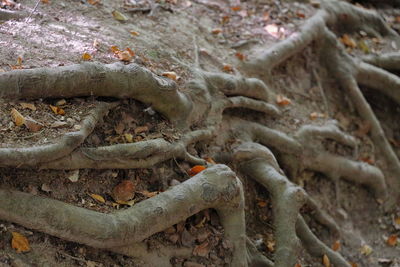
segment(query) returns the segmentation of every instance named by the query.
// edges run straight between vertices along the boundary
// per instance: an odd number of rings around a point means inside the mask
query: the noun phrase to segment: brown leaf
[[[114,200],[118,203],[122,202],[120,201],[126,202],[134,198],[136,186],[135,185],[132,181],[128,180],[124,180],[116,186],[114,188],[112,191],[112,196]]]
[[[276,99],[276,103],[281,106],[285,106],[291,104],[291,100],[284,96],[279,94],[280,95],[277,95]]]
[[[352,266],[350,267],[358,267],[358,264],[354,262],[350,262],[348,263]]]
[[[117,54],[119,59],[120,60],[125,62],[129,62],[131,61],[133,57],[129,51],[122,51]]]
[[[386,242],[389,246],[396,246],[397,244],[398,236],[395,234],[394,234],[390,236],[389,237]]]
[[[265,201],[258,201],[257,204],[258,206],[264,208],[262,207],[266,207],[268,203]]]
[[[357,44],[348,34],[344,34],[340,39],[341,42],[346,46],[352,48],[356,48],[357,46]]]
[[[49,105],[51,109],[55,114],[60,115],[65,115],[65,111],[61,108],[56,106],[50,105]]]
[[[216,28],[212,30],[211,33],[214,34],[218,34],[222,32],[222,29],[220,28]]]
[[[332,250],[337,251],[340,249],[340,242],[341,241],[337,240],[333,243],[332,248]]]
[[[242,9],[241,6],[233,6],[232,5],[231,10],[236,12],[241,10]]]
[[[232,72],[233,70],[233,69],[232,65],[224,63],[223,66],[223,71],[228,72]]]
[[[67,126],[69,124],[66,122],[56,121],[49,126],[52,128],[62,128]]]
[[[138,126],[140,127],[136,127],[134,131],[136,133],[134,134],[139,134],[145,132],[147,132],[149,130],[147,126]]]
[[[12,248],[17,251],[17,253],[25,252],[30,251],[30,247],[29,242],[27,238],[21,234],[17,232],[10,232],[12,233],[12,237],[11,244]]]
[[[25,120],[25,118],[14,108],[13,108],[10,113],[11,113],[11,116],[16,126],[20,126],[24,124]]]
[[[160,192],[156,191],[150,192],[147,190],[141,190],[143,191],[139,191],[137,192],[143,195],[148,198],[150,198],[158,194]]]
[[[29,109],[33,111],[36,111],[36,108],[34,104],[28,103],[20,103],[20,106],[25,109]]]
[[[196,246],[195,247],[193,250],[193,254],[194,256],[207,257],[209,253],[210,249],[210,246],[208,241],[206,241],[201,244]]]
[[[32,132],[37,132],[41,130],[44,126],[44,125],[36,121],[29,117],[26,117],[24,123],[25,126]]]
[[[236,53],[235,54],[235,55],[239,60],[244,61],[246,59],[245,55],[241,54],[243,53],[238,52]]]
[[[131,35],[135,36],[139,36],[140,34],[138,32],[134,31],[130,31]]]
[[[296,267],[302,267],[301,264],[297,263],[293,266]]]
[[[324,118],[325,116],[324,114],[316,112],[312,112],[310,115],[310,119],[313,120],[317,119],[318,118]]]
[[[330,261],[327,255],[324,254],[322,260],[322,264],[323,262],[324,267],[329,267],[331,266]]]
[[[373,251],[373,250],[370,246],[366,245],[363,245],[360,250],[361,254],[365,255],[366,256],[370,255]]]

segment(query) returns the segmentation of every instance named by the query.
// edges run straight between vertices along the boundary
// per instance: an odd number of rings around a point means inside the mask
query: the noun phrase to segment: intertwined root
[[[218,212],[227,237],[233,242],[234,250],[231,266],[263,265],[288,267],[295,264],[300,245],[317,258],[326,254],[335,266],[350,266],[345,259],[322,243],[309,229],[300,212],[303,205],[312,209],[314,219],[336,234],[340,234],[340,229],[334,220],[299,186],[290,181],[305,169],[321,173],[337,182],[342,178],[369,188],[377,199],[393,204],[400,194],[400,163],[384,134],[381,125],[358,87],[358,83],[380,91],[400,103],[400,79],[386,70],[399,70],[399,53],[356,59],[348,56],[332,31],[349,32],[361,29],[372,35],[382,35],[399,43],[399,36],[389,28],[378,15],[342,2],[326,1],[318,12],[304,24],[299,32],[270,48],[242,68],[244,73],[270,74],[272,69],[316,41],[321,64],[349,96],[361,117],[371,123],[371,136],[378,151],[389,167],[383,173],[379,168],[357,161],[357,140],[340,129],[333,120],[321,126],[304,125],[292,136],[263,125],[223,114],[227,108],[247,108],[278,119],[282,113],[270,102],[274,93],[262,80],[194,69],[196,78],[187,84],[188,91],[182,92],[173,81],[160,77],[137,65],[87,63],[65,67],[19,70],[0,74],[0,97],[5,98],[22,98],[96,96],[135,99],[148,104],[182,129],[182,137],[172,144],[162,138],[128,144],[121,144],[99,147],[81,147],[82,143],[109,109],[115,107],[117,103],[98,103],[82,124],[81,131],[67,134],[56,144],[26,148],[0,148],[0,167],[11,167],[69,170],[86,168],[99,169],[117,168],[121,169],[148,168],[166,160],[178,158],[194,164],[207,164],[203,159],[189,153],[188,147],[199,142],[226,146],[232,152],[227,161],[239,170],[241,177],[254,179],[269,191],[273,206],[276,247],[274,261],[269,260],[258,251],[245,232],[243,189],[240,180],[226,165],[215,165],[181,184],[125,210],[110,214],[104,214],[72,206],[61,202],[14,191],[0,190],[0,218],[65,239],[157,262],[152,254],[139,243],[144,239],[173,225],[204,209],[213,208]],[[352,150],[352,155],[339,156],[323,147],[324,140],[332,140]],[[167,256],[186,255],[187,250],[166,249]],[[189,130],[192,125],[202,126],[195,131]],[[233,137],[237,140],[233,143],[227,141]],[[212,152],[216,156],[222,151],[218,150]]]

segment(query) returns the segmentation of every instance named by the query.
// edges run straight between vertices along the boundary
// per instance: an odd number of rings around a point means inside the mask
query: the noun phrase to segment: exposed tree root
[[[28,15],[23,12],[17,11],[13,11],[2,9],[0,9],[0,21],[5,21],[7,20],[18,19],[24,18]]]
[[[387,167],[383,173],[379,168],[354,160],[358,144],[355,138],[342,131],[333,120],[321,126],[304,125],[294,134],[290,135],[263,125],[223,114],[224,110],[231,108],[243,108],[259,111],[271,117],[280,117],[281,111],[270,103],[274,95],[273,90],[260,79],[221,73],[214,73],[198,69],[198,62],[193,70],[195,78],[186,85],[186,90],[180,90],[172,80],[158,76],[137,65],[86,63],[64,67],[13,71],[0,74],[0,98],[25,98],[95,96],[136,99],[151,106],[181,128],[181,139],[172,144],[162,138],[128,144],[121,144],[99,147],[84,147],[80,146],[106,112],[117,104],[100,103],[85,120],[79,132],[66,134],[59,143],[40,147],[0,149],[0,166],[65,170],[86,168],[97,169],[120,169],[149,168],[161,162],[177,158],[193,164],[207,164],[203,159],[188,152],[188,146],[200,142],[223,144],[227,146],[228,163],[238,168],[243,176],[253,179],[266,188],[271,196],[276,244],[274,263],[263,256],[246,236],[242,183],[227,166],[214,165],[183,183],[125,210],[109,214],[104,214],[20,192],[0,190],[0,218],[65,239],[95,247],[107,249],[142,259],[158,266],[172,256],[188,255],[188,250],[167,248],[161,254],[147,250],[140,241],[171,226],[204,209],[215,208],[220,218],[227,238],[233,243],[234,251],[231,266],[265,266],[286,267],[295,265],[300,242],[311,255],[318,257],[326,255],[335,266],[351,266],[340,254],[331,250],[313,234],[300,214],[303,205],[310,207],[315,220],[326,227],[335,235],[341,234],[338,224],[299,186],[289,180],[305,169],[321,173],[337,182],[341,178],[367,187],[381,200],[393,204],[400,194],[400,162],[390,145],[377,118],[362,94],[357,82],[386,94],[400,104],[400,81],[397,76],[382,69],[399,71],[399,54],[357,59],[348,56],[332,30],[340,34],[360,30],[374,36],[384,36],[399,43],[399,36],[375,13],[338,1],[323,1],[321,10],[305,22],[298,33],[268,49],[251,62],[244,64],[243,72],[268,76],[272,69],[302,51],[315,41],[321,64],[338,81],[344,92],[348,93],[360,116],[371,124],[371,137]],[[353,155],[339,156],[323,147],[325,140],[331,140],[352,150]],[[287,170],[287,176],[280,168]],[[324,88],[318,83],[322,93]]]

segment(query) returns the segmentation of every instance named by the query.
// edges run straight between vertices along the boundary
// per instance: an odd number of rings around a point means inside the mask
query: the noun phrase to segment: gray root
[[[187,133],[180,141],[174,143],[170,143],[161,138],[133,143],[127,144],[119,144],[107,146],[91,148],[81,147],[75,150],[71,153],[59,159],[41,164],[39,169],[60,169],[65,170],[89,168],[94,169],[111,169],[116,168],[121,169],[144,168],[149,168],[158,163],[174,158],[189,160],[199,164],[207,163],[203,160],[195,158],[187,153],[186,147],[190,144],[210,139],[213,137],[213,129],[208,130],[199,130]]]
[[[68,155],[84,142],[86,138],[94,129],[99,120],[100,120],[107,114],[109,110],[117,105],[116,103],[109,103],[99,102],[96,106],[83,121],[81,124],[81,128],[79,131],[66,133],[60,140],[60,141],[54,144],[21,148],[0,148],[0,167],[36,167],[42,163],[52,161],[64,157]]]
[[[246,240],[244,218],[244,202],[241,182],[229,168],[223,165],[214,165],[189,180],[153,197],[143,201],[128,209],[108,214],[101,213],[70,205],[59,201],[20,192],[5,190],[0,190],[0,218],[65,239],[98,248],[110,249],[132,245],[183,220],[207,208],[215,208],[219,214],[227,236],[234,245],[234,254],[231,266],[246,266]]]
[[[19,19],[24,18],[28,15],[26,13],[18,11],[9,11],[11,10],[0,9],[0,21],[5,21],[15,19]]]
[[[175,82],[167,78],[158,76],[146,69],[134,64],[125,65],[122,63],[104,64],[92,62],[86,62],[84,63],[55,68],[43,68],[20,70],[16,70],[9,72],[0,73],[0,98],[41,98],[46,97],[50,98],[65,97],[92,96],[91,95],[107,97],[126,98],[132,98],[150,105],[165,116],[172,121],[180,123],[186,122],[192,110],[192,102],[186,95],[179,91]]]
[[[296,263],[299,246],[295,231],[295,226],[299,210],[306,200],[305,192],[299,187],[290,182],[282,173],[272,153],[264,146],[254,143],[244,143],[236,148],[234,154],[234,158],[242,172],[247,174],[253,179],[262,185],[270,192],[273,206],[276,247],[274,266],[279,267],[293,266]]]
[[[351,265],[338,253],[334,251],[327,246],[316,237],[309,228],[302,216],[299,215],[296,224],[296,232],[298,237],[301,241],[302,244],[308,252],[311,255],[318,258],[322,258],[325,254],[329,259],[331,264],[338,267],[351,267]]]
[[[389,71],[400,71],[400,53],[398,52],[391,52],[393,53],[388,53],[376,55],[369,55],[362,57],[362,60],[367,63],[375,66],[381,68],[385,69]]]
[[[360,63],[358,67],[356,78],[357,82],[360,84],[375,90],[379,91],[392,99],[400,106],[400,78],[397,76],[378,67],[365,63]],[[397,64],[400,66],[400,60]]]

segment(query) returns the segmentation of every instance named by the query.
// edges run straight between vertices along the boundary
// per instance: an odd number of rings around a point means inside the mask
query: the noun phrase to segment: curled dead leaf
[[[138,32],[134,31],[130,31],[131,35],[135,36],[139,36],[140,34]]]
[[[280,95],[277,95],[276,99],[276,103],[280,106],[285,106],[291,104],[291,100],[284,96],[279,94]]]
[[[41,130],[44,126],[44,125],[36,121],[29,117],[26,117],[24,123],[25,126],[32,132],[37,132]]]
[[[323,262],[324,267],[329,267],[331,266],[330,261],[327,255],[325,254],[324,253],[322,260],[322,264]]]
[[[355,48],[357,47],[357,43],[347,34],[344,34],[340,39],[341,43],[342,43],[346,46],[351,48]]]
[[[13,108],[10,113],[13,121],[14,121],[14,122],[16,126],[20,126],[24,124],[25,120],[25,118],[14,108]]]
[[[33,111],[36,111],[36,108],[34,104],[28,103],[20,103],[20,106],[25,109],[29,109]]]
[[[373,251],[373,250],[370,246],[366,245],[363,245],[360,250],[361,254],[366,255],[364,256],[369,256]]]
[[[126,202],[134,198],[136,186],[135,185],[132,181],[128,180],[122,180],[117,186],[116,185],[112,191],[112,196],[114,200],[118,203],[122,202]]]
[[[10,232],[12,233],[12,237],[11,244],[12,248],[18,252],[16,253],[26,252],[30,251],[30,247],[29,242],[27,238],[21,234],[17,232]]]
[[[228,72],[232,72],[233,70],[233,66],[229,64],[224,63],[223,66],[223,71]]]
[[[207,257],[210,250],[210,246],[208,241],[206,241],[201,244],[196,246],[195,247],[193,250],[193,254],[194,256]]]
[[[239,60],[244,61],[246,59],[245,55],[239,52],[235,53],[235,55]]]
[[[325,118],[325,114],[320,113],[316,112],[312,112],[310,115],[310,119],[313,120],[317,119],[318,118]]]
[[[65,115],[65,111],[61,108],[56,106],[50,105],[49,106],[50,108],[55,114],[60,115]]]
[[[391,235],[390,235],[386,241],[386,243],[390,246],[396,246],[398,241],[398,236],[395,234]]]
[[[178,77],[176,73],[174,72],[163,72],[162,75],[163,76],[173,80],[176,81]]]
[[[116,10],[115,10],[111,12],[113,13],[112,14],[114,18],[115,19],[121,22],[124,22],[128,20],[128,18],[120,12]]]
[[[211,33],[216,35],[217,34],[221,33],[222,31],[222,29],[220,28],[214,28],[216,29],[212,29]]]

